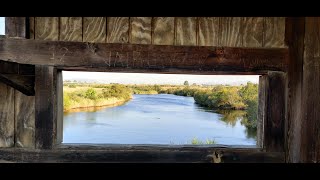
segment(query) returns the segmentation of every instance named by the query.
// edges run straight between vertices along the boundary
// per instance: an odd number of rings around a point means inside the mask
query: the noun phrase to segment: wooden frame
[[[26,161],[31,161],[33,156],[40,161],[56,156],[57,160],[67,161],[75,158],[68,158],[74,153],[79,153],[84,155],[83,161],[105,161],[136,161],[141,158],[147,161],[158,160],[179,161],[179,153],[183,153],[181,161],[187,160],[195,161],[196,157],[206,161],[203,157],[209,156],[213,162],[220,162],[232,158],[238,157],[238,161],[249,161],[255,162],[259,160],[267,162],[284,162],[284,126],[285,122],[284,107],[285,102],[284,95],[285,74],[287,70],[289,54],[288,48],[245,48],[223,47],[206,47],[126,44],[70,42],[20,39],[7,38],[0,40],[0,63],[15,63],[34,66],[35,76],[34,80],[36,105],[36,149],[46,149],[40,151],[32,150],[0,150],[7,157],[18,157],[17,153],[22,156],[16,160],[25,161],[23,153],[34,154]],[[136,147],[130,148],[120,145],[114,148],[101,146],[76,146],[60,145],[62,138],[62,79],[61,70],[111,71],[124,72],[178,73],[197,74],[253,74],[260,75],[259,108],[259,119],[262,125],[258,127],[259,136],[258,141],[259,148],[240,147],[236,148],[211,146],[199,148],[191,147],[151,147]],[[128,154],[119,156],[120,150]],[[220,159],[221,154],[228,154],[224,158]],[[19,36],[26,33],[13,33]],[[192,157],[192,153],[201,153]],[[16,26],[20,23],[12,23]],[[163,155],[163,151],[169,154]],[[19,19],[18,22],[25,22]],[[19,26],[26,26],[22,23]],[[270,104],[277,104],[271,107]],[[23,32],[23,28],[18,28]],[[277,112],[281,112],[278,117]],[[97,157],[105,157],[100,159]]]

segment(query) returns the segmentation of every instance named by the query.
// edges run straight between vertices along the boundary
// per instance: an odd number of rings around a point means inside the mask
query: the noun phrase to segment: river
[[[195,138],[202,141],[213,140],[218,144],[231,145],[256,145],[256,134],[247,130],[245,126],[241,124],[241,120],[244,113],[243,111],[224,111],[218,113],[198,106],[194,101],[193,97],[186,97],[167,94],[157,94],[155,95],[133,95],[133,99],[122,105],[114,107],[108,107],[92,111],[70,112],[64,114],[63,133],[63,143],[82,143],[127,144],[171,144],[175,145],[186,144],[190,144],[191,140]]]

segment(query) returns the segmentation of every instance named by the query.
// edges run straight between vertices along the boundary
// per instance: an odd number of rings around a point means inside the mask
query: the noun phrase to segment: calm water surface
[[[104,108],[96,111],[76,112],[64,113],[63,139],[63,143],[100,143],[123,144],[189,144],[194,137],[205,142],[206,139],[215,140],[216,144],[235,145],[256,145],[255,134],[247,130],[245,126],[241,124],[241,120],[244,113],[243,111],[226,111],[217,113],[203,108],[194,103],[193,97],[186,97],[167,94],[160,94],[156,95],[134,95],[132,100],[120,106]]]

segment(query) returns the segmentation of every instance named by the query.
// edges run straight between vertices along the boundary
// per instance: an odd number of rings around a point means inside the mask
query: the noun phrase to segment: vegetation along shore
[[[223,85],[214,85],[210,86],[198,85],[194,84],[190,86],[187,81],[182,85],[133,85],[111,84],[95,84],[72,82],[64,82],[64,111],[70,111],[74,109],[81,108],[121,105],[131,99],[133,94],[172,94],[180,96],[189,96],[194,98],[195,102],[200,106],[214,110],[244,110],[244,117],[242,121],[247,127],[256,130],[257,124],[258,94],[258,85],[253,83],[248,82],[246,85],[235,86]]]

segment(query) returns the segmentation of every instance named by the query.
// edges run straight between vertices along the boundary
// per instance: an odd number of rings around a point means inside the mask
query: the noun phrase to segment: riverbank
[[[68,108],[64,108],[64,112],[77,112],[85,110],[88,111],[94,111],[103,108],[109,107],[113,107],[121,105],[127,102],[129,100],[113,98],[108,98],[110,99],[100,99],[97,101],[92,100],[88,99],[84,99],[79,102],[80,101],[73,103]]]
[[[217,85],[213,86],[185,85],[132,85],[110,84],[70,84],[64,86],[64,111],[67,111],[71,109],[107,106],[116,106],[122,103],[130,100],[133,94],[172,94],[180,96],[186,96],[193,97],[196,103],[200,106],[213,110],[245,110],[246,112],[244,122],[250,128],[256,129],[257,125],[258,94],[258,84],[248,83],[245,85],[237,86]]]
[[[114,106],[120,105],[126,102],[132,98],[132,94],[130,90],[129,89],[122,85],[113,85],[106,87],[102,88],[82,87],[76,87],[78,88],[70,87],[64,87],[63,98],[64,112],[65,112],[77,109],[81,109],[101,107]]]
[[[89,111],[85,110],[77,113],[64,113],[64,143],[91,143],[130,144],[154,144],[181,145],[188,144],[199,145],[203,144],[248,145],[255,145],[255,136],[250,136],[245,126],[242,122],[244,112],[231,110],[224,112],[215,112],[201,107],[195,104],[192,97],[186,97],[167,94],[145,95],[135,94],[132,99],[123,105],[111,108],[106,108],[95,111]]]

